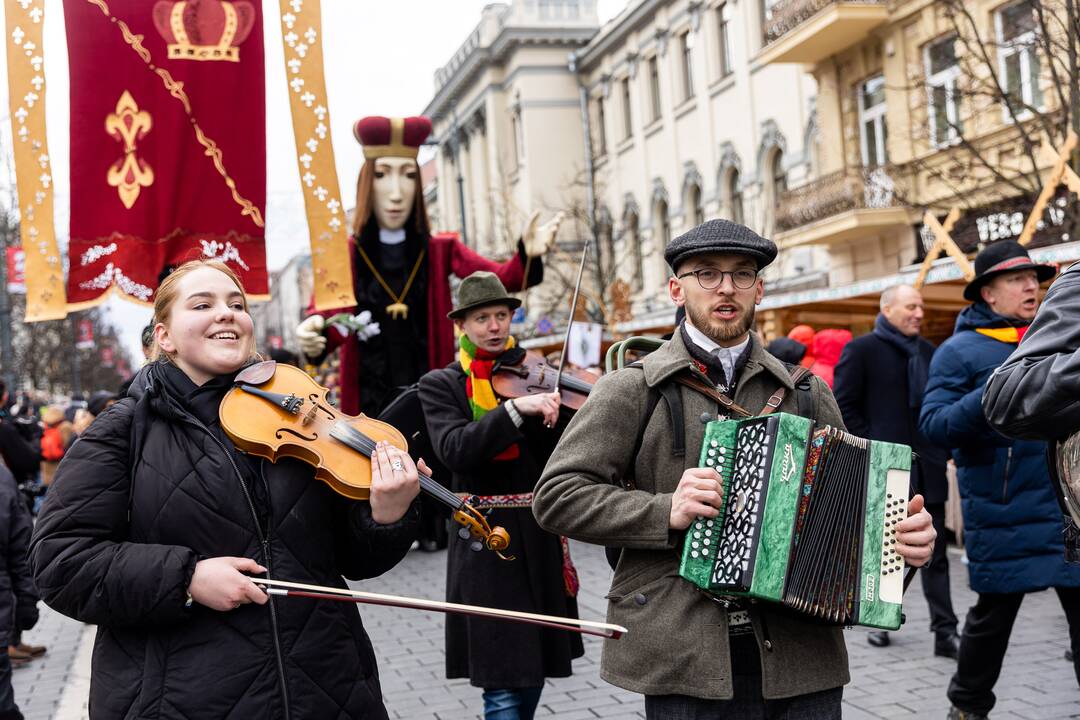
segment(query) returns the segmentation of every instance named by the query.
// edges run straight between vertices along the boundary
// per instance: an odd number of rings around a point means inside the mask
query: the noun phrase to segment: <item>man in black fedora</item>
[[[532,513],[533,488],[569,416],[560,406],[559,393],[540,393],[503,401],[495,395],[491,380],[499,365],[518,365],[524,355],[510,334],[511,315],[521,302],[508,294],[496,274],[480,270],[466,277],[459,286],[457,306],[448,315],[460,332],[458,359],[444,368],[431,371],[420,379],[419,394],[435,456],[450,470],[452,491],[467,496],[467,501],[509,532],[511,542],[506,554],[517,558],[508,563],[492,552],[473,552],[469,541],[452,539],[448,548],[447,601],[576,618],[577,579],[565,544],[559,537],[540,528]],[[580,635],[528,625],[513,625],[464,616],[446,617],[446,677],[468,679],[483,690],[484,716],[532,718],[547,677],[569,677],[572,659],[584,654]]]
[[[1045,442],[1009,439],[990,427],[981,404],[987,380],[1018,346],[1037,311],[1039,285],[1055,276],[1055,267],[1033,262],[1024,247],[1013,241],[1000,241],[984,249],[975,260],[976,277],[965,288],[964,297],[973,303],[957,317],[955,333],[937,351],[932,360],[920,417],[920,430],[933,442],[950,449],[958,470],[970,584],[979,597],[969,612],[962,634],[957,668],[947,692],[953,707],[948,717],[967,720],[986,717],[996,703],[993,688],[999,676],[1013,624],[1025,594],[1053,587],[1057,591],[1068,620],[1073,648],[1080,642],[1080,566],[1066,564],[1063,554],[1061,513],[1049,476]]]

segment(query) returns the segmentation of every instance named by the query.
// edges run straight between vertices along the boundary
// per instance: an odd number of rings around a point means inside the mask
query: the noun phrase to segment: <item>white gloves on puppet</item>
[[[328,320],[319,315],[308,317],[297,326],[296,333],[303,354],[308,357],[319,357],[325,350],[327,341],[323,333],[327,326],[335,326],[342,332],[346,334],[354,334],[361,341],[365,341],[379,334],[381,330],[378,322],[371,322],[371,312],[366,310],[354,315],[347,313],[340,313],[333,316]]]
[[[525,247],[526,255],[530,257],[538,257],[544,255],[553,245],[560,226],[565,217],[565,213],[559,211],[553,219],[542,225],[538,226],[540,211],[533,211],[522,232],[522,240]]]
[[[327,340],[322,334],[325,327],[325,318],[319,315],[312,315],[301,322],[296,329],[297,339],[301,350],[306,357],[318,357],[325,351]]]

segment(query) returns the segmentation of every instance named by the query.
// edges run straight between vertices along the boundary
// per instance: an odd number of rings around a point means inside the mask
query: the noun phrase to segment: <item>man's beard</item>
[[[756,306],[752,303],[734,319],[730,321],[720,321],[713,318],[709,308],[700,309],[692,307],[687,303],[686,309],[687,314],[693,326],[715,342],[721,344],[735,340],[743,336],[752,328],[754,323]]]

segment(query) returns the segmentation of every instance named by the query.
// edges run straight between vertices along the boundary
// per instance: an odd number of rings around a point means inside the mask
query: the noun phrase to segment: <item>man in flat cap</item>
[[[689,380],[706,390],[721,392],[755,415],[771,400],[781,411],[844,427],[834,397],[823,382],[768,355],[754,329],[755,308],[765,293],[760,271],[776,258],[776,245],[747,228],[725,220],[711,220],[672,241],[664,253],[673,273],[667,284],[672,302],[687,311],[673,338],[634,366],[603,376],[564,433],[536,488],[532,509],[544,529],[580,540],[622,549],[609,597],[608,620],[630,629],[619,641],[605,641],[600,675],[611,684],[643,694],[649,719],[773,717],[841,718],[842,687],[850,678],[842,630],[801,619],[797,614],[766,603],[723,605],[678,575],[679,553],[687,527],[698,517],[716,518],[721,504],[721,483],[713,468],[697,468],[706,422],[727,417],[713,398],[675,381]],[[898,552],[915,566],[930,558],[935,534],[918,495],[909,505],[909,516],[898,525]]]

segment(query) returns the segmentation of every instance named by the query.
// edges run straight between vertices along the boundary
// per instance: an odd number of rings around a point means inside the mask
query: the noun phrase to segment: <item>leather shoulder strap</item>
[[[759,415],[768,415],[773,413],[781,404],[786,394],[786,387],[780,386],[768,400]],[[788,368],[793,385],[798,385],[810,372],[807,368],[800,366],[794,366]]]
[[[694,390],[699,393],[711,399],[729,412],[744,417],[752,417],[752,413],[740,406],[730,397],[711,386],[692,376],[681,375],[675,378],[675,382]]]

